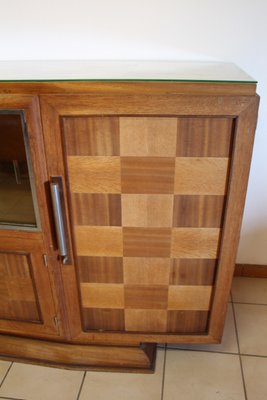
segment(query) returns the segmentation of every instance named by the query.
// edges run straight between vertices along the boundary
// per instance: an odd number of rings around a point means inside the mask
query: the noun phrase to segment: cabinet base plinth
[[[0,358],[2,359],[48,366],[55,367],[84,370],[94,370],[148,373],[154,372],[156,353],[156,344],[142,344],[142,346],[132,346],[86,345],[63,343],[54,342],[43,340],[33,339],[3,335],[0,335]]]

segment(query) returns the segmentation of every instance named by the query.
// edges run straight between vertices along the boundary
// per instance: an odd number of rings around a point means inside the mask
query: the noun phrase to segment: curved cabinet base
[[[31,363],[55,367],[85,370],[100,370],[111,371],[134,372],[154,372],[154,368],[156,355],[156,344],[145,344],[138,346],[129,347],[123,346],[106,346],[84,345],[79,345],[38,340],[4,335],[0,335],[0,358],[20,362]]]

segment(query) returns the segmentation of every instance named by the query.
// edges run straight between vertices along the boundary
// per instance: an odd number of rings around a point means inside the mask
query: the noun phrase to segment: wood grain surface
[[[123,283],[123,261],[122,257],[99,257],[79,256],[77,259],[79,271],[80,280],[81,282],[104,283]]]
[[[124,280],[125,284],[153,285],[169,285],[170,270],[170,266],[171,262],[170,258],[166,258],[134,257],[123,257],[123,272]]]
[[[115,227],[79,226],[79,225],[75,227],[75,235],[77,243],[77,256],[112,256],[116,257],[122,256],[123,251],[122,240],[122,227]]]
[[[121,156],[150,157],[175,157],[177,126],[177,118],[147,117],[120,117],[120,152]]]
[[[123,253],[125,257],[170,257],[170,250],[171,228],[146,228],[124,227],[123,230]]]
[[[107,156],[108,157],[74,156],[68,156],[68,165],[70,185],[72,192],[85,193],[121,193],[120,165],[120,158]]]
[[[192,285],[188,286],[184,285],[178,286],[172,286],[172,284],[169,288],[168,299],[168,308],[171,310],[210,310],[210,303],[212,290],[212,286],[194,286]]]
[[[91,283],[81,283],[81,287],[82,303],[85,308],[99,308],[124,309],[124,296],[123,285],[119,284],[113,284]]]
[[[206,329],[212,287],[216,270],[216,261],[224,208],[229,159],[231,148],[233,120],[229,118],[216,118],[136,117],[67,117],[63,119],[66,157],[74,233],[81,295],[84,330],[145,331],[152,329],[156,332],[178,331],[183,332],[196,330],[202,332]],[[146,328],[145,319],[149,320]]]
[[[84,117],[76,118],[63,118],[64,134],[66,138],[65,144],[68,155],[89,156],[119,156],[120,152],[119,119],[115,117],[110,118],[108,117],[103,118],[94,116],[93,118]]]
[[[0,253],[0,318],[29,321],[35,321],[40,323],[41,321],[39,313],[38,301],[35,292],[35,286],[32,277],[30,258],[28,254],[16,254]]]
[[[121,157],[121,187],[122,193],[131,193],[136,194],[140,193],[149,194],[172,194],[174,189],[174,172],[175,158],[167,157]]]
[[[192,118],[178,118],[177,135],[177,147],[176,156],[181,157],[217,157],[226,158],[230,156],[231,144],[233,133],[233,119],[229,118]]]
[[[121,196],[117,194],[89,193],[73,193],[71,198],[72,202],[73,212],[72,216],[74,225],[111,226],[122,226],[121,217]]]
[[[222,220],[223,216],[223,212],[225,201],[225,197],[216,195],[174,195],[173,222],[173,227],[205,227],[209,228],[216,227],[221,227]]]
[[[226,192],[226,188],[229,158],[201,157],[180,157],[175,159],[175,185],[174,190],[175,194],[200,195],[224,195]]]
[[[173,258],[190,258],[188,259],[197,258],[202,258],[213,259],[217,257],[218,247],[219,241],[220,229],[216,228],[174,228],[172,233],[171,256]]]
[[[131,194],[124,194],[121,196],[122,206],[122,225],[125,227],[172,227],[173,205],[173,195],[149,195],[145,194],[141,195]]]

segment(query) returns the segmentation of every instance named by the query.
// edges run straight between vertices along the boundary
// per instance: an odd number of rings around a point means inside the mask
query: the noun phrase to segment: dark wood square
[[[77,257],[77,261],[79,272],[80,278],[80,282],[103,283],[123,283],[123,265],[121,257],[85,257],[79,256],[81,257]]]
[[[203,311],[168,311],[167,320],[167,331],[171,333],[184,333],[191,334],[189,333],[200,334],[206,332],[208,320],[209,312]]]
[[[170,285],[213,285],[217,260],[213,259],[171,259],[170,278]]]
[[[69,117],[63,118],[65,140],[67,155],[105,156],[109,156],[120,155],[119,126],[119,117],[94,117]]]
[[[171,229],[167,228],[141,228],[123,227],[123,255],[126,257],[170,257],[171,235]]]
[[[141,193],[148,194],[164,194],[173,193],[174,189],[175,159],[171,157],[121,157],[121,181],[122,193],[132,193],[137,194]]]
[[[90,330],[113,331],[122,331],[125,329],[124,318],[124,310],[112,309],[90,308],[82,308],[85,331],[86,330]]]
[[[195,117],[193,118],[178,118],[177,133],[177,148],[176,155],[180,157],[229,157],[231,148],[233,125],[233,118],[211,118]]]
[[[77,193],[72,193],[73,213],[74,225],[110,226],[121,226],[121,196],[118,194],[105,194]]]
[[[168,297],[168,286],[154,285],[124,285],[125,301],[125,308],[134,309],[167,309]]]
[[[174,198],[173,221],[173,227],[221,227],[221,223],[223,215],[224,206],[225,200],[225,196],[215,195],[175,195]]]

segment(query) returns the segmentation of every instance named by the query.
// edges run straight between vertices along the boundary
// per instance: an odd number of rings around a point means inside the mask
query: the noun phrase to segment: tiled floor
[[[235,278],[232,290],[233,303],[229,303],[229,309],[222,344],[218,345],[170,346],[166,349],[162,348],[158,349],[156,370],[155,374],[144,374],[85,372],[71,371],[0,361],[0,377],[2,381],[0,389],[0,399],[49,400],[89,400],[94,399],[127,400],[267,400],[267,279]]]

